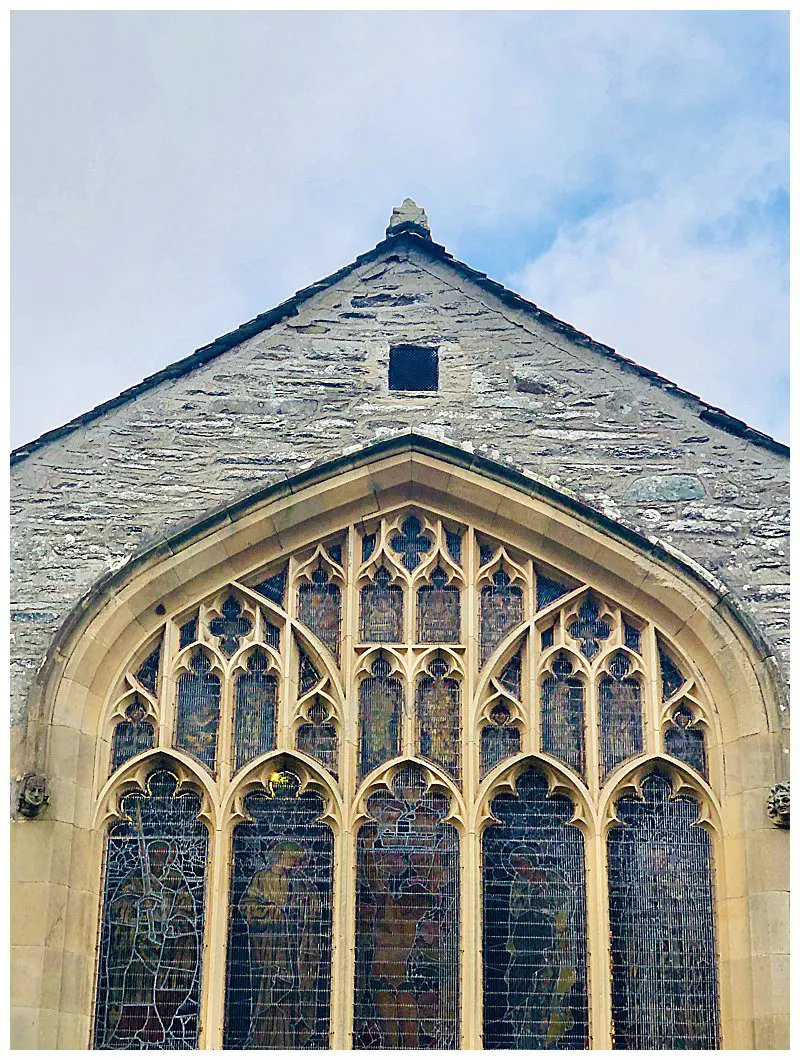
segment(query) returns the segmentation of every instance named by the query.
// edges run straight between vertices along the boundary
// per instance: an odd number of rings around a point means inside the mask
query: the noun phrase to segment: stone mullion
[[[527,732],[523,732],[522,749],[527,753],[536,753],[540,751],[541,740],[539,680],[539,667],[540,661],[539,640],[534,620],[536,611],[533,561],[529,559],[526,564],[526,571],[528,580],[526,618],[528,625],[528,630],[523,650],[524,664],[523,669],[522,698],[527,720]]]
[[[283,672],[280,684],[281,692],[278,701],[276,724],[276,748],[291,749],[291,722],[296,700],[299,696],[299,684],[297,680],[293,681],[292,660],[296,654],[299,667],[299,652],[294,652],[295,638],[296,590],[295,581],[297,562],[294,557],[290,557],[288,562],[285,607],[288,617],[285,627],[281,651]]]
[[[643,690],[644,732],[643,751],[649,754],[660,753],[660,709],[661,701],[659,683],[660,668],[655,630],[654,626],[649,621],[642,632],[643,646],[642,654],[646,670]]]
[[[596,805],[602,785],[600,779],[601,762],[600,747],[600,722],[598,688],[599,675],[592,666],[587,664],[588,676],[581,674],[584,680],[585,690],[584,701],[585,705],[584,712],[586,759],[586,783]]]
[[[479,1049],[481,1045],[481,961],[480,898],[478,883],[479,849],[470,811],[476,799],[479,785],[479,772],[476,719],[478,706],[475,695],[479,668],[479,637],[476,548],[474,529],[469,526],[462,551],[467,560],[462,565],[466,581],[464,610],[462,617],[465,648],[465,668],[462,729],[463,784],[467,815],[461,841],[461,879],[460,952],[461,1046],[465,1049]]]
[[[178,627],[174,621],[168,621],[165,626],[162,654],[162,670],[159,699],[159,722],[156,746],[163,748],[171,747],[174,728],[174,712],[176,683],[174,675],[174,657],[177,653],[179,640]]]
[[[587,931],[588,963],[587,961],[590,1045],[592,1049],[609,1050],[612,1046],[611,1021],[611,964],[606,845],[602,832],[590,837],[586,843]]]
[[[210,833],[209,843],[210,863],[208,869],[205,908],[205,936],[202,967],[203,971],[202,982],[201,1020],[199,1044],[200,1049],[221,1049],[223,1039],[227,948],[230,869],[232,858],[232,838],[231,831],[226,821],[223,826]]]

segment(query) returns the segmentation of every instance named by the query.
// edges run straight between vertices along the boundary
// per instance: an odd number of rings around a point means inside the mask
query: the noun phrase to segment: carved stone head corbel
[[[31,819],[36,818],[49,801],[46,777],[33,773],[26,773],[21,779],[19,790],[18,807],[19,813],[24,817]]]
[[[767,806],[768,816],[777,827],[790,828],[790,783],[786,781],[774,785],[771,789],[768,797]]]

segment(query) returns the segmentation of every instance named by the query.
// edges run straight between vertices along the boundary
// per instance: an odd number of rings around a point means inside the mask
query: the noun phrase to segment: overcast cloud
[[[14,13],[12,21],[12,289],[13,445],[18,445],[86,410],[350,261],[380,240],[392,207],[410,194],[428,210],[434,237],[453,253],[591,335],[782,440],[788,437],[787,207],[788,155],[788,17],[779,13],[104,13]]]

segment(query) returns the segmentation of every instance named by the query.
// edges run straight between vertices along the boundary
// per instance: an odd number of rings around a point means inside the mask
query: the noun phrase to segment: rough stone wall
[[[12,468],[12,721],[21,725],[30,680],[54,632],[79,596],[103,573],[120,565],[153,536],[280,477],[337,454],[352,445],[418,427],[568,487],[604,513],[682,549],[726,583],[748,607],[779,655],[788,656],[788,461],[782,456],[701,421],[698,408],[592,348],[577,345],[557,330],[507,306],[442,263],[412,249],[400,248],[366,264],[301,306],[299,313],[184,376],[164,383],[32,453]],[[430,395],[388,392],[388,349],[395,342],[431,342],[440,346],[440,390]]]

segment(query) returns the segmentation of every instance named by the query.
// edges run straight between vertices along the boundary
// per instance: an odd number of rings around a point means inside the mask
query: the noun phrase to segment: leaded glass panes
[[[148,655],[136,672],[136,678],[151,694],[155,695],[156,693],[160,662],[161,648],[160,642],[155,650]]]
[[[522,683],[522,665],[521,654],[518,650],[509,660],[503,668],[499,676],[499,682],[505,688],[517,699],[521,699]]]
[[[234,753],[234,772],[252,760],[274,748],[278,689],[278,680],[275,674],[269,672],[269,660],[265,652],[256,649],[247,660],[247,671],[238,675],[235,682]]]
[[[322,698],[318,695],[314,702],[307,710],[308,721],[300,725],[297,732],[297,747],[323,764],[333,776],[337,777],[338,736],[336,726],[332,720]]]
[[[601,781],[619,764],[641,753],[643,748],[643,732],[641,690],[640,681],[628,675],[631,669],[631,662],[622,652],[618,652],[609,663],[610,674],[600,678],[598,692]]]
[[[665,750],[671,755],[683,761],[694,768],[703,776],[707,776],[707,762],[704,732],[701,727],[695,725],[691,711],[681,706],[674,710],[672,717],[672,722],[667,729],[664,736]]]
[[[192,792],[177,793],[177,776],[159,769],[148,776],[146,794],[135,792],[124,797],[120,806],[124,819],[110,826],[107,838],[93,1046],[99,1049],[193,1049],[197,1047],[201,986],[205,885],[208,833],[197,819],[201,800]]]
[[[569,589],[567,586],[541,573],[536,569],[536,603],[537,611],[542,609],[568,593]]]
[[[256,591],[282,608],[284,607],[284,602],[288,569],[284,567],[281,571],[267,578],[261,582],[253,586]]]
[[[654,773],[642,783],[642,799],[628,795],[617,802],[616,815],[620,823],[611,827],[608,837],[608,872],[610,903],[613,1033],[615,1049],[718,1049],[719,1043],[711,842],[708,832],[696,823],[700,812],[694,799],[684,794],[672,796],[669,781]]]
[[[209,623],[209,632],[217,639],[220,648],[226,656],[231,657],[239,647],[240,639],[248,634],[253,628],[252,620],[244,616],[242,606],[235,596],[231,595],[223,602],[221,609],[221,616],[212,619]]]
[[[452,531],[445,528],[444,533],[448,551],[456,564],[461,564],[462,544],[462,534],[458,531]]]
[[[532,769],[517,780],[515,795],[501,794],[492,801],[492,816],[498,820],[487,827],[483,837],[483,872],[484,1048],[537,1049],[588,1049],[587,955],[584,844],[580,831],[569,823],[574,811],[569,798],[549,795],[545,777]]]
[[[362,539],[362,562],[366,562],[372,555],[376,547],[377,535],[373,533],[374,534],[365,534]]]
[[[180,626],[179,635],[179,645],[180,649],[187,647],[197,640],[198,619],[195,617],[188,620]]]
[[[422,532],[422,523],[414,516],[408,516],[401,526],[401,533],[395,533],[390,540],[391,548],[400,555],[403,564],[407,570],[413,571],[431,550],[433,546],[433,540],[429,535]]]
[[[390,662],[380,655],[372,664],[371,673],[362,679],[359,688],[359,775],[361,779],[378,766],[400,754],[401,721],[404,701],[403,684],[398,678],[391,676]]]
[[[341,608],[341,591],[338,585],[330,581],[328,573],[321,564],[312,572],[310,581],[303,581],[298,588],[298,617],[329,649],[338,661],[340,646]]]
[[[301,650],[299,653],[299,670],[298,677],[300,694],[303,695],[313,689],[321,680],[321,675],[307,654]]]
[[[597,656],[600,650],[600,642],[605,640],[611,635],[612,629],[608,622],[600,617],[600,610],[596,600],[591,595],[587,595],[580,606],[577,617],[567,628],[570,636],[579,641],[582,654],[591,661]]]
[[[448,585],[447,573],[438,565],[430,576],[430,584],[421,586],[417,592],[417,639],[419,643],[457,643],[460,639],[460,590],[455,586]]]
[[[216,752],[220,702],[220,679],[212,670],[212,662],[206,650],[199,649],[191,656],[190,669],[179,676],[177,684],[177,718],[175,746],[186,751],[205,765],[213,772],[216,765]]]
[[[360,828],[357,841],[356,920],[356,972],[353,1046],[357,1049],[455,1049],[459,1047],[459,843],[456,828],[443,822],[449,811],[449,801],[444,795],[428,791],[421,769],[409,764],[395,774],[391,791],[378,791],[368,799],[369,822]]]
[[[519,729],[511,723],[511,713],[505,705],[499,704],[491,712],[489,722],[481,729],[480,752],[480,775],[482,780],[498,763],[520,752],[521,736]]]
[[[666,701],[680,689],[685,682],[685,679],[672,657],[665,651],[659,640],[658,645],[658,650],[662,688],[662,700]]]
[[[392,576],[386,568],[382,567],[376,572],[373,582],[362,587],[360,593],[361,612],[360,617],[360,636],[362,641],[385,643],[397,643],[403,641],[403,589],[398,585],[392,585]]]
[[[114,728],[112,751],[112,772],[126,761],[145,750],[151,749],[154,744],[154,726],[147,718],[147,711],[137,695],[125,710],[125,718],[117,723]]]
[[[486,585],[481,589],[480,602],[480,655],[482,665],[507,633],[523,620],[523,592],[520,586],[512,584],[510,577],[505,570],[499,569],[494,573],[491,584]]]
[[[641,651],[641,635],[639,630],[634,626],[628,622],[624,622],[624,641],[626,647],[638,653]]]
[[[290,774],[286,782],[272,785],[273,794],[253,793],[245,801],[245,812],[253,819],[233,829],[224,1040],[224,1049],[326,1049],[329,1045],[333,856],[333,837],[329,827],[318,822],[324,805],[320,797],[307,791],[298,796],[299,781]]]
[[[566,654],[560,654],[551,663],[551,674],[543,679],[541,689],[542,750],[556,757],[581,775],[585,774],[584,711],[584,686],[581,680],[573,674],[574,668]]]
[[[459,680],[448,675],[450,669],[444,659],[436,659],[429,664],[427,674],[420,679],[417,686],[416,701],[420,753],[443,768],[456,778],[460,776],[460,715],[461,685]]]

